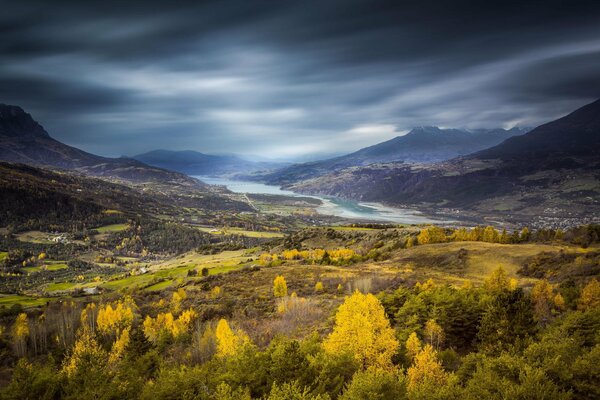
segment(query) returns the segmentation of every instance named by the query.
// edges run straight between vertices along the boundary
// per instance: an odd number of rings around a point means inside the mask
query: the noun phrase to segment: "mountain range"
[[[450,160],[427,165],[405,165],[397,163],[379,164],[346,168],[321,176],[287,185],[291,189],[302,193],[331,195],[369,201],[383,202],[396,205],[419,205],[430,210],[453,209],[471,210],[484,215],[515,218],[535,216],[542,219],[567,221],[571,218],[595,216],[593,210],[600,211],[600,99],[559,119],[540,126],[523,135],[510,138],[491,148]]]
[[[353,166],[365,166],[370,164],[396,162],[413,163],[431,163],[451,159],[462,155],[466,155],[498,144],[508,138],[526,133],[529,129],[516,127],[511,129],[479,129],[475,130],[459,129],[444,129],[433,126],[415,128],[405,135],[396,137],[390,140],[364,148],[349,154],[329,159],[313,162],[296,164],[276,170],[249,176],[250,179],[264,181],[268,183],[284,185],[312,178]]]
[[[251,172],[263,170],[268,170],[281,167],[284,163],[262,162],[257,162],[245,160],[235,155],[211,155],[189,150],[181,151],[158,150],[148,152],[131,157],[146,164],[179,172],[194,176],[221,176],[244,172]]]
[[[45,129],[20,107],[12,105],[0,104],[0,160],[10,162],[68,170],[74,170],[88,175],[113,178],[134,182],[167,182],[197,187],[204,186],[201,182],[183,174],[147,165],[139,161],[128,158],[109,158],[95,155],[67,145],[52,138]]]

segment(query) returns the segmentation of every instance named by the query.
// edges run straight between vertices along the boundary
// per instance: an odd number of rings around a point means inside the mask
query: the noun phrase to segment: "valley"
[[[0,399],[45,398],[95,398],[239,400],[354,400],[371,398],[371,391],[401,399],[490,399],[490,387],[499,383],[503,398],[534,398],[541,390],[547,398],[584,399],[598,387],[593,364],[600,346],[596,333],[600,328],[600,245],[598,165],[595,149],[598,102],[569,116],[510,139],[488,150],[432,163],[409,163],[401,160],[352,165],[277,184],[256,171],[245,175],[235,168],[250,169],[249,165],[228,158],[224,174],[212,167],[213,176],[188,176],[185,164],[172,171],[130,160],[69,160],[77,149],[51,142],[61,156],[33,157],[53,139],[21,110],[9,106],[11,121],[0,122],[0,128],[10,127],[9,148],[20,147],[20,158],[0,161]],[[269,166],[275,174],[306,166]],[[549,140],[557,125],[565,135]],[[555,377],[565,367],[577,375]],[[547,147],[539,153],[540,135]],[[31,126],[36,140],[27,139]],[[194,163],[206,156],[193,154]]]

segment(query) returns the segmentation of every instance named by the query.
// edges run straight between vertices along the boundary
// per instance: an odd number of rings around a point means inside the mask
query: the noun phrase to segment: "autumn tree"
[[[424,333],[428,343],[438,351],[445,339],[443,330],[439,324],[435,320],[431,319],[426,322],[425,327]]]
[[[399,345],[381,304],[377,298],[371,294],[363,294],[357,291],[345,299],[343,304],[339,307],[335,317],[335,325],[333,331],[326,339],[323,344],[325,351],[332,354],[351,353],[363,367],[374,366],[389,367],[391,363],[391,358]]]
[[[172,294],[171,307],[173,314],[178,315],[181,311],[181,307],[182,303],[187,297],[187,293],[186,293],[184,288],[180,288]]]
[[[436,385],[440,386],[445,384],[448,378],[448,374],[443,369],[441,364],[437,358],[437,354],[431,345],[425,345],[425,347],[415,356],[413,365],[407,370],[408,386],[409,390],[413,390],[423,385]]]
[[[171,312],[163,313],[159,313],[156,318],[154,318],[147,316],[143,323],[143,330],[145,335],[148,340],[154,343],[158,343],[159,341],[173,339],[177,340],[185,336],[189,331],[193,321],[197,318],[197,314],[193,309],[189,309],[182,312],[178,318],[175,318]]]
[[[499,243],[503,244],[507,244],[510,243],[510,237],[508,234],[506,229],[504,228],[502,231],[502,232],[499,237]]]
[[[16,355],[19,357],[24,357],[27,352],[27,341],[29,337],[30,332],[28,318],[26,313],[20,313],[17,317],[14,324],[12,328],[12,338]]]
[[[499,240],[499,236],[497,231],[494,227],[490,226],[488,226],[484,229],[483,234],[483,241],[486,242],[493,243],[497,243]]]
[[[122,359],[130,342],[130,327],[122,330],[117,338],[113,344],[109,356],[109,364],[115,365],[120,359]]]
[[[445,233],[443,229],[435,226],[432,226],[421,230],[417,238],[419,244],[423,244],[440,243],[445,242],[447,239]]]
[[[81,312],[81,325],[82,329],[87,330],[93,333],[97,332],[96,331],[97,325],[97,319],[99,310],[95,303],[89,303]]]
[[[510,290],[510,280],[504,268],[500,266],[484,281],[484,288],[489,292],[493,294],[502,292],[503,291]]]
[[[545,325],[549,321],[552,316],[553,298],[553,289],[551,284],[545,280],[540,280],[533,286],[531,293],[532,300],[534,304],[534,311],[536,319],[540,324]]]
[[[221,319],[218,323],[215,332],[217,344],[217,355],[221,357],[226,357],[231,356],[239,352],[249,341],[247,334],[241,330],[232,330],[226,319]]]
[[[578,305],[578,309],[586,310],[600,306],[600,282],[594,278],[583,288],[581,294]]]
[[[274,279],[273,286],[273,292],[275,297],[283,297],[287,296],[288,291],[287,286],[286,279],[282,276],[278,276]]]
[[[108,369],[108,353],[104,351],[92,334],[88,331],[83,331],[77,339],[68,357],[64,360],[61,372],[67,378],[65,390],[67,393],[67,398],[105,398],[104,394],[111,386],[111,376]]]
[[[522,242],[526,242],[530,240],[531,236],[531,235],[530,231],[528,227],[524,227],[521,231],[519,236],[519,240]]]
[[[408,359],[411,360],[420,352],[422,348],[422,344],[416,333],[417,332],[412,332],[409,336],[407,340],[405,345]]]
[[[122,299],[114,303],[114,309],[112,304],[108,304],[99,309],[97,319],[97,328],[99,333],[116,338],[120,333],[122,331],[131,327],[134,319],[134,309],[135,305],[132,299]]]

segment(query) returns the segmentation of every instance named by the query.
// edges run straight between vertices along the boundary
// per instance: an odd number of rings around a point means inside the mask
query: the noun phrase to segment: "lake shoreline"
[[[192,176],[208,184],[223,186],[235,193],[274,195],[298,198],[311,198],[320,200],[322,204],[315,208],[317,212],[323,215],[334,216],[354,220],[359,220],[372,222],[406,224],[418,224],[447,223],[452,222],[431,218],[415,209],[393,207],[381,203],[361,202],[354,200],[328,196],[313,195],[298,193],[275,186],[252,181],[248,181],[202,176]]]

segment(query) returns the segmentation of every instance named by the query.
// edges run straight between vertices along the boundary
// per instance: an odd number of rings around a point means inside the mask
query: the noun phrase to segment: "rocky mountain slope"
[[[110,158],[98,156],[67,145],[52,138],[41,125],[20,107],[11,105],[0,104],[0,160],[4,161],[69,170],[76,170],[90,175],[114,178],[136,182],[153,182],[170,183],[198,187],[206,186],[197,180],[188,177],[183,174],[149,166],[139,161],[127,158]]]
[[[531,217],[569,221],[593,218],[594,210],[600,211],[600,99],[555,121],[540,126],[524,135],[511,138],[494,147],[468,156],[429,165],[410,166],[392,163],[348,168],[320,177],[289,185],[294,190],[305,193],[323,194],[354,198],[366,201],[380,201],[393,204],[416,205],[434,210],[447,210],[457,209],[510,218]]]
[[[239,157],[231,155],[211,155],[189,150],[183,151],[157,150],[133,156],[133,158],[146,164],[179,172],[189,175],[208,176],[219,176],[228,175],[236,173],[246,173],[255,171],[273,169],[281,166],[281,164],[265,162],[256,162],[245,160]]]
[[[376,163],[403,162],[408,163],[431,163],[450,159],[462,155],[466,155],[495,145],[510,137],[525,134],[528,130],[523,128],[501,129],[479,129],[475,130],[457,129],[445,129],[432,126],[414,128],[407,134],[357,151],[343,156],[320,161],[292,165],[269,173],[256,175],[253,179],[262,180],[272,184],[289,184],[303,180],[313,178],[346,168],[357,166],[364,166]]]

